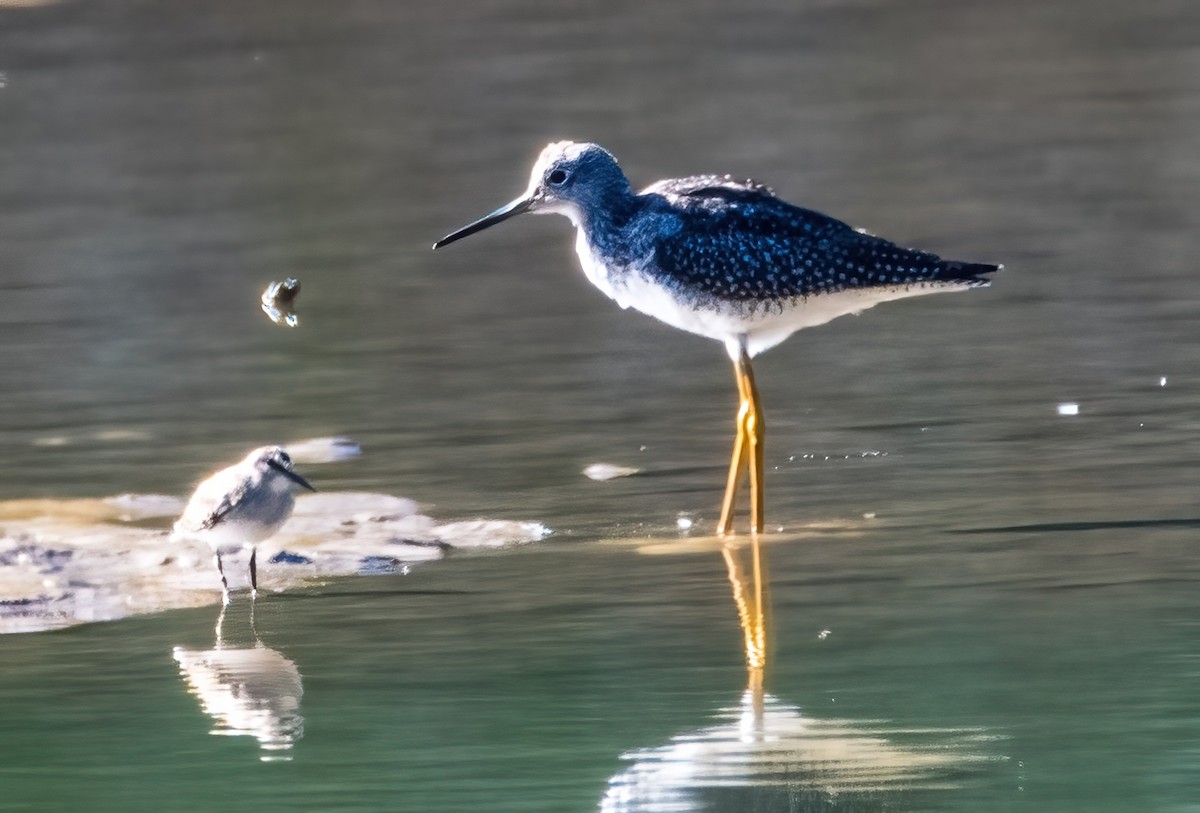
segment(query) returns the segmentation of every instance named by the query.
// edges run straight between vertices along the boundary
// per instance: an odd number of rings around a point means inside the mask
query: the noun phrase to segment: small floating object
[[[270,558],[269,563],[274,564],[305,565],[314,563],[311,558],[284,550],[283,549]]]
[[[297,327],[299,322],[295,309],[295,305],[301,286],[297,279],[288,277],[281,282],[273,282],[268,285],[261,298],[263,312],[276,324]]]
[[[677,516],[676,523],[677,528],[682,531],[687,531],[691,529],[694,523],[691,517],[683,513],[681,513]]]
[[[396,573],[407,575],[407,566],[398,559],[389,556],[371,555],[362,558],[359,564],[359,574],[364,575],[386,575]]]
[[[96,440],[104,442],[120,442],[145,440],[149,438],[150,434],[144,430],[139,429],[121,428],[113,428],[115,429],[99,430],[91,436]]]
[[[185,501],[178,496],[155,494],[136,494],[127,493],[105,498],[100,502],[116,510],[118,519],[124,522],[132,522],[148,519],[178,516],[186,505]]]
[[[1057,413],[1061,416],[1075,416],[1079,414],[1080,408],[1078,403],[1070,402],[1057,404]]]
[[[287,444],[285,448],[295,463],[305,464],[339,462],[359,456],[362,452],[360,445],[351,438],[342,436],[332,436],[307,439]]]
[[[636,474],[641,470],[631,467],[619,466],[614,464],[602,463],[595,463],[588,466],[583,470],[583,474],[592,480],[601,481],[606,481],[614,478],[631,476]]]

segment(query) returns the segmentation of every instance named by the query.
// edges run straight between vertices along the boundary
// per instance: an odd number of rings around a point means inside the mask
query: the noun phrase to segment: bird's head
[[[307,480],[293,471],[293,463],[291,457],[281,446],[267,446],[255,450],[248,455],[247,460],[252,461],[254,466],[265,475],[274,472],[288,479],[306,489],[315,492],[315,488],[309,484]]]
[[[446,236],[433,245],[437,249],[522,213],[556,213],[566,215],[577,227],[584,218],[586,212],[607,209],[615,197],[632,194],[630,185],[611,153],[596,144],[562,141],[552,143],[545,147],[534,164],[528,188],[522,196],[480,219]]]

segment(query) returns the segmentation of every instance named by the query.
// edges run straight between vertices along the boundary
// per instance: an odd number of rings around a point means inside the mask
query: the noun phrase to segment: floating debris
[[[92,434],[95,440],[103,442],[124,442],[145,440],[150,438],[150,434],[146,431],[141,429],[116,428],[114,429],[100,430]]]
[[[128,494],[104,499],[0,501],[0,633],[46,630],[86,622],[120,619],[134,614],[215,604],[220,601],[220,582],[205,544],[169,541],[167,529],[181,508],[183,499],[164,495]],[[348,577],[367,571],[404,573],[410,565],[442,559],[452,550],[516,546],[543,540],[551,531],[539,522],[479,520],[444,523],[420,513],[414,500],[384,494],[360,492],[324,492],[298,497],[292,517],[276,535],[258,545],[260,558],[282,565],[260,572],[259,591],[284,592],[311,584],[312,579]],[[245,588],[243,567],[225,567],[232,590]],[[229,561],[249,556],[231,553]]]
[[[450,523],[432,528],[432,535],[438,548],[444,549],[463,548],[490,548],[509,547],[543,540],[552,534],[551,529],[538,522],[497,520],[473,520]],[[422,544],[417,540],[407,539],[402,541],[410,545]]]
[[[640,472],[640,469],[605,463],[595,463],[588,466],[583,470],[583,474],[589,478],[596,481],[605,481],[616,478],[631,476]]]
[[[818,640],[824,640],[831,634],[831,630],[827,629],[822,629],[818,634]]]
[[[1057,405],[1057,413],[1061,416],[1075,416],[1079,414],[1080,408],[1078,403],[1066,402]]]
[[[681,512],[677,517],[676,521],[676,525],[679,530],[684,531],[690,530],[693,526],[694,522],[689,516]]]
[[[359,564],[359,575],[386,575],[396,573],[407,573],[407,565],[395,558],[390,556],[370,555],[363,558]]]
[[[288,277],[281,282],[273,282],[268,285],[261,298],[262,310],[275,324],[297,327],[299,322],[295,309],[295,302],[300,291],[300,283],[297,279]]]
[[[151,437],[150,433],[142,429],[116,428],[99,430],[91,432],[77,432],[70,435],[49,435],[33,438],[30,442],[32,446],[48,448],[66,446],[81,442],[96,441],[110,443],[132,442],[146,440]]]
[[[360,445],[352,439],[343,436],[313,438],[288,444],[284,447],[295,463],[305,464],[339,462],[359,456],[362,452]]]
[[[157,494],[127,494],[101,499],[102,504],[113,509],[117,512],[115,516],[107,517],[103,516],[95,517],[100,521],[115,519],[124,522],[130,522],[156,518],[174,517],[181,513],[186,505],[186,500],[181,497]],[[47,510],[57,514],[61,512],[60,508],[47,506]]]
[[[312,564],[313,560],[304,556],[283,550],[281,550],[268,561],[272,564],[286,564],[295,565]]]

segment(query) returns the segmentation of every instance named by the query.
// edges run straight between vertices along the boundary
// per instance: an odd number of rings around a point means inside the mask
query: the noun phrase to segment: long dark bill
[[[528,210],[533,202],[533,198],[520,198],[444,237],[433,245],[433,249],[436,250],[524,212]]]
[[[298,474],[271,460],[268,464],[274,469],[304,488],[316,493],[316,489],[304,478]]]

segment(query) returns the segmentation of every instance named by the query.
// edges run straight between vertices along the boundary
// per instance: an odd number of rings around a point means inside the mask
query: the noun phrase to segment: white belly
[[[903,286],[865,288],[810,296],[750,310],[742,305],[731,303],[696,308],[681,300],[667,287],[634,270],[615,280],[595,255],[580,230],[577,234],[576,248],[584,273],[593,284],[624,308],[633,308],[676,328],[723,342],[732,358],[736,359],[743,344],[751,357],[771,348],[798,330],[823,324],[840,316],[858,313],[882,302],[947,291],[966,290],[970,285],[958,283],[929,282]]]

